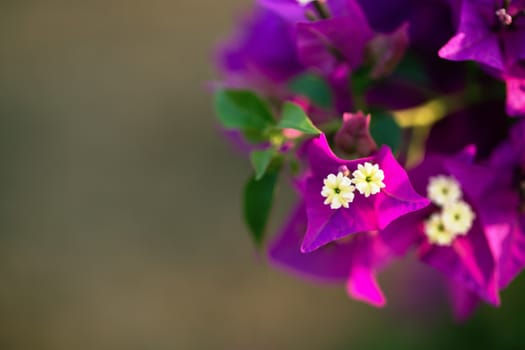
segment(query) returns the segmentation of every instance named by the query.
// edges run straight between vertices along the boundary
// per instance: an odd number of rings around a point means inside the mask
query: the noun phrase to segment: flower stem
[[[327,19],[331,17],[328,8],[324,2],[320,0],[315,0],[314,2],[313,0],[313,5],[316,11],[322,20],[323,19]]]
[[[398,161],[404,168],[407,164],[410,148],[411,146],[414,133],[414,128],[412,127],[408,127],[403,129],[402,139],[402,143],[401,143],[398,155]]]

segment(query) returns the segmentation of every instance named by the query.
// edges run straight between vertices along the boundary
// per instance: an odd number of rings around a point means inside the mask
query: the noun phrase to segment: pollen
[[[475,215],[470,205],[462,201],[458,201],[458,202],[447,205],[444,208],[442,214],[443,223],[447,229],[459,235],[466,235],[471,228],[474,220],[475,219]]]
[[[424,229],[425,234],[428,238],[429,242],[441,246],[450,246],[454,240],[456,236],[456,234],[449,230],[444,223],[443,218],[439,213],[434,213],[436,214],[431,215],[429,219],[425,222]]]
[[[427,195],[430,200],[437,205],[442,206],[450,203],[454,203],[458,201],[462,196],[462,192],[459,183],[452,177],[440,175],[439,176],[431,177],[428,184],[427,189]]]
[[[360,193],[367,197],[374,195],[380,192],[382,188],[385,188],[386,186],[383,181],[384,179],[384,173],[377,164],[372,164],[368,162],[363,163],[365,164],[359,164],[357,169],[352,174],[353,177],[352,182]]]
[[[329,174],[323,181],[324,186],[322,188],[321,195],[325,198],[324,205],[330,205],[330,209],[338,209],[342,207],[348,208],[350,203],[354,200],[355,194],[354,195],[355,188],[352,184],[350,178],[346,176],[340,171],[337,175],[333,174]]]

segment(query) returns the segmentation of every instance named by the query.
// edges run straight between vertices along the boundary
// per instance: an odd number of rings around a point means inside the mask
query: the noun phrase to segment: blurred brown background
[[[402,339],[408,344],[417,344],[430,330],[405,320],[403,310],[390,307],[382,311],[347,300],[343,289],[313,286],[275,270],[256,257],[240,218],[240,191],[249,171],[248,164],[228,146],[215,126],[210,97],[204,85],[214,77],[210,58],[213,45],[231,30],[233,18],[251,3],[247,0],[200,1],[176,0],[5,1],[0,2],[0,271],[0,349],[252,349],[346,349],[348,345]],[[291,200],[284,194],[276,218],[282,217]],[[376,337],[391,328],[388,338]],[[451,322],[445,309],[444,323]]]

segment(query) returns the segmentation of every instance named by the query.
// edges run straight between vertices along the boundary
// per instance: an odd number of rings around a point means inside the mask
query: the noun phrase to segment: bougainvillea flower
[[[500,38],[507,33],[500,33],[504,28],[499,29],[500,25],[496,13],[498,0],[464,0],[462,6],[459,27],[455,36],[439,51],[439,55],[444,58],[457,61],[469,60],[473,60],[498,70],[503,70],[504,66],[504,60],[502,51],[500,49]]]
[[[365,56],[365,49],[367,44],[374,35],[359,4],[354,0],[329,0],[323,3],[328,12],[328,17],[324,17],[318,13],[311,2],[305,6],[295,0],[259,0],[259,4],[270,11],[274,12],[293,26],[295,35],[295,45],[299,59],[304,66],[315,70],[324,76],[330,84],[334,93],[336,108],[341,113],[351,109],[351,104],[349,84],[349,79],[351,72],[361,65]],[[307,13],[314,16],[315,20],[308,19]]]
[[[448,85],[457,78],[457,73],[461,73],[461,69],[455,67],[448,62],[436,57],[436,51],[446,43],[454,33],[454,18],[456,5],[460,1],[452,0],[358,0],[366,16],[368,22],[374,31],[382,33],[392,33],[401,27],[404,23],[408,24],[408,29],[410,48],[410,52],[416,55],[429,69],[427,74],[432,80],[439,79],[439,83]],[[444,75],[443,71],[449,73]]]
[[[525,129],[525,122],[519,122],[512,127],[509,137],[498,147],[494,150],[487,164],[498,172],[498,187],[488,199],[492,205],[485,207],[485,224],[488,228],[487,237],[493,252],[493,256],[497,266],[498,284],[499,289],[506,288],[509,284],[525,267],[525,216],[519,212],[518,194],[520,183],[519,179],[525,168],[525,142],[523,136]],[[470,316],[482,299],[478,294],[467,288],[462,288],[450,281],[449,286],[454,312],[458,320],[464,320]],[[499,209],[494,211],[493,206]]]
[[[315,68],[328,75],[342,63],[347,63],[351,70],[358,67],[362,62],[364,57],[366,44],[373,38],[373,33],[367,22],[366,18],[357,3],[353,1],[347,1],[346,14],[336,13],[333,17],[316,21],[298,23],[296,30],[296,41],[299,57],[305,66]]]
[[[306,181],[305,198],[308,223],[306,233],[300,249],[304,252],[311,252],[324,245],[358,232],[377,231],[383,229],[391,222],[403,215],[418,210],[427,206],[429,201],[415,192],[404,169],[395,159],[388,147],[382,146],[373,156],[352,160],[346,160],[338,158],[329,147],[326,137],[323,134],[311,140],[307,146],[307,156],[310,166],[311,174]],[[340,173],[351,179],[355,193],[354,199],[346,194],[350,189],[346,186],[343,191],[334,180]],[[334,191],[334,196],[328,197],[328,190]]]
[[[408,57],[404,56],[400,66],[389,76],[370,85],[367,94],[367,104],[393,110],[410,108],[421,104],[428,100],[429,96],[422,87],[447,94],[456,91],[461,91],[465,86],[465,74],[467,70],[462,65],[439,58],[436,53],[454,33],[453,14],[450,4],[457,1],[441,0],[358,0],[369,23],[374,31],[392,36],[408,25]],[[413,80],[417,71],[423,79]]]
[[[287,222],[278,235],[270,245],[269,252],[270,260],[277,265],[307,278],[321,282],[342,284],[346,282],[346,288],[349,296],[378,307],[383,306],[386,300],[377,282],[375,274],[390,261],[393,256],[378,232],[366,232],[358,233],[349,238],[334,242],[320,248],[313,252],[305,254],[300,252],[300,248],[307,225],[306,204],[301,200],[297,205]]]
[[[460,289],[465,289],[494,306],[499,304],[499,290],[504,283],[502,277],[505,273],[502,269],[507,241],[515,228],[517,200],[515,192],[509,191],[508,185],[510,178],[510,174],[499,169],[473,164],[474,150],[470,148],[456,156],[427,155],[424,161],[409,173],[415,188],[420,193],[429,195],[436,204],[422,210],[399,219],[387,227],[383,233],[386,241],[397,253],[404,254],[411,247],[417,247],[419,258],[441,272]],[[438,178],[448,179],[449,185],[443,180],[442,193],[457,202],[463,203],[472,213],[465,215],[466,211],[459,211],[456,219],[468,221],[467,230],[454,232],[447,224],[442,215],[447,211],[447,200],[439,201],[434,187]],[[459,186],[459,195],[454,194],[453,184]],[[448,239],[441,240],[434,237],[436,233]]]
[[[221,46],[217,58],[219,69],[225,73],[228,80],[241,79],[245,85],[266,83],[267,81],[280,83],[286,81],[299,73],[304,69],[300,62],[296,53],[292,26],[272,11],[257,7],[241,24],[234,36]],[[271,43],[271,50],[267,47],[266,43]]]
[[[507,213],[507,218],[502,218],[510,221],[510,233],[505,227],[501,233],[503,237],[497,236],[498,230],[489,236],[489,240],[492,238],[500,249],[495,252],[499,278],[498,285],[499,289],[505,289],[510,283],[525,267],[525,216],[521,216],[515,215],[515,208],[508,208],[515,203],[515,198],[511,198],[509,203],[509,198],[501,198],[500,204],[509,209]],[[448,281],[448,285],[454,313],[456,319],[463,321],[470,317],[471,315],[482,300],[478,294],[467,288],[463,288],[452,281]]]
[[[446,45],[440,49],[439,55],[443,58],[455,61],[471,60],[476,61],[487,67],[505,80],[508,84],[507,111],[508,115],[525,115],[525,108],[523,87],[525,84],[523,80],[524,76],[515,71],[524,69],[523,64],[525,57],[525,17],[523,13],[525,6],[525,0],[517,0],[506,2],[495,0],[464,0],[462,4],[459,27],[456,35],[452,37]]]
[[[500,188],[499,195],[495,201],[495,205],[507,209],[497,221],[506,221],[513,225],[509,237],[503,237],[504,248],[502,253],[496,254],[499,260],[500,270],[500,287],[504,288],[514,279],[519,272],[525,268],[525,216],[523,213],[523,203],[518,202],[518,194],[522,191],[523,181],[525,174],[525,140],[523,136],[525,132],[525,122],[522,121],[513,125],[510,132],[508,139],[495,149],[489,160],[489,164],[492,168],[497,169],[500,175],[498,179]]]
[[[373,33],[358,3],[353,0],[329,0],[324,3],[329,13],[330,18],[324,18],[317,14],[313,4],[301,5],[297,0],[259,0],[259,4],[270,11],[274,12],[289,23],[294,28],[295,38],[294,44],[300,61],[305,66],[315,70],[326,78],[334,93],[336,110],[342,113],[352,108],[350,95],[349,80],[351,72],[360,65],[364,58],[366,45],[372,37]],[[308,20],[306,13],[314,14],[318,18],[314,21]]]

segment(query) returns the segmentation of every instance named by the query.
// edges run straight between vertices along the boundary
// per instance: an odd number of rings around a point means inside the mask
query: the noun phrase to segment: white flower
[[[357,169],[352,173],[353,177],[352,181],[355,185],[358,191],[366,197],[379,193],[381,189],[387,186],[383,183],[384,177],[384,173],[377,164],[372,164],[366,161],[365,164],[359,164]]]
[[[424,231],[430,242],[431,243],[441,246],[450,246],[457,235],[447,229],[439,212],[434,214],[430,216],[430,217],[425,223]]]
[[[443,210],[442,215],[443,222],[447,230],[451,231],[459,235],[463,235],[467,234],[470,229],[475,218],[475,215],[470,206],[466,203],[462,201],[458,201],[458,202],[446,205]]]
[[[459,183],[452,177],[442,175],[438,175],[440,176],[431,177],[428,184],[427,189],[427,195],[429,199],[437,205],[442,206],[452,203],[457,202],[461,198],[462,194]]]
[[[350,203],[354,200],[355,194],[354,196],[355,187],[351,185],[351,180],[347,177],[340,171],[337,175],[329,174],[323,181],[324,185],[321,192],[321,195],[326,198],[324,202],[325,205],[329,205],[333,209],[338,209],[342,207],[348,208]]]

